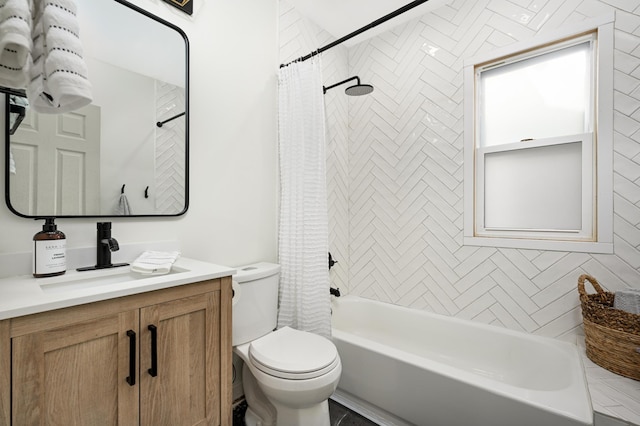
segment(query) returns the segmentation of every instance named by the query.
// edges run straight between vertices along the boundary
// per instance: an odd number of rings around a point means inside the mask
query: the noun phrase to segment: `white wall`
[[[232,266],[261,260],[276,261],[277,151],[276,136],[277,0],[245,0],[195,1],[194,14],[190,17],[160,0],[135,0],[135,4],[177,25],[186,32],[190,43],[190,206],[186,215],[174,218],[126,219],[113,217],[113,235],[121,244],[175,239],[181,242],[183,255],[194,258]],[[33,234],[41,229],[41,222],[17,217],[2,202],[0,209],[0,254],[30,252]],[[58,219],[58,228],[67,234],[68,248],[95,246],[95,219]],[[0,159],[4,163],[4,150]]]
[[[154,211],[154,204],[144,198],[143,191],[146,185],[153,185],[155,178],[154,172],[155,154],[155,136],[156,106],[155,79],[93,59],[86,59],[93,88],[93,104],[101,107],[100,126],[101,131],[100,152],[100,210],[106,214],[115,214],[122,186],[126,184],[125,191],[134,214]]]
[[[184,61],[175,61],[170,52],[184,50],[184,40],[179,33],[168,27],[159,29],[155,20],[148,19],[143,15],[128,9],[110,0],[76,0],[78,11],[78,19],[85,55],[136,73],[146,75],[158,80],[184,87]],[[134,2],[148,11],[149,0]],[[113,31],[112,23],[115,19],[119,24],[118,31]],[[105,43],[104,35],[109,33],[109,43]],[[153,12],[158,16],[163,17],[160,13]]]
[[[640,9],[636,0],[547,2],[541,9],[536,4],[511,0],[458,1],[350,49],[349,68],[376,86],[376,91],[364,103],[350,102],[350,197],[351,239],[350,290],[354,293],[398,304],[553,337],[568,337],[581,332],[582,321],[576,282],[582,272],[595,276],[609,291],[640,286],[640,180],[639,96],[636,88],[640,85]],[[467,58],[577,22],[615,12],[614,187],[607,190],[614,191],[614,255],[463,246],[462,240],[463,189],[463,61]],[[367,190],[373,203],[357,194]]]

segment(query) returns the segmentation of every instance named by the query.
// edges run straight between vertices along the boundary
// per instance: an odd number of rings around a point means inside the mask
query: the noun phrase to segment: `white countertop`
[[[228,267],[181,257],[174,263],[171,273],[163,275],[143,275],[130,272],[130,266],[80,272],[71,269],[61,276],[43,278],[35,278],[31,275],[14,276],[0,279],[0,320],[109,299],[212,279],[233,275],[237,270]]]

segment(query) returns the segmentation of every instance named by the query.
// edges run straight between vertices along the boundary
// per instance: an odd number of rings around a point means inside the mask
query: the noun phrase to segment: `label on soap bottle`
[[[33,265],[35,274],[44,274],[57,273],[66,271],[66,239],[61,239],[59,240],[41,240],[35,241]]]

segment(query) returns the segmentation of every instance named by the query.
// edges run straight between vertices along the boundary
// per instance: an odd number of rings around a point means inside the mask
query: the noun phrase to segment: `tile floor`
[[[377,424],[367,419],[336,402],[330,399],[329,400],[330,422],[331,426],[377,426]],[[234,410],[233,422],[233,426],[245,426],[243,418],[246,407],[245,403],[239,403]]]
[[[329,400],[330,422],[331,426],[376,426],[377,424],[354,412],[334,401],[330,399]]]

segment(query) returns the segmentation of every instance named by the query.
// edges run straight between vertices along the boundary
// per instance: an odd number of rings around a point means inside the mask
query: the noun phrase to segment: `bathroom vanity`
[[[43,419],[55,419],[55,424],[76,425],[231,425],[232,386],[231,333],[231,268],[180,258],[170,274],[161,276],[134,275],[126,268],[86,272],[69,271],[64,276],[41,279],[24,276],[0,279],[0,425],[31,425],[48,423]]]

